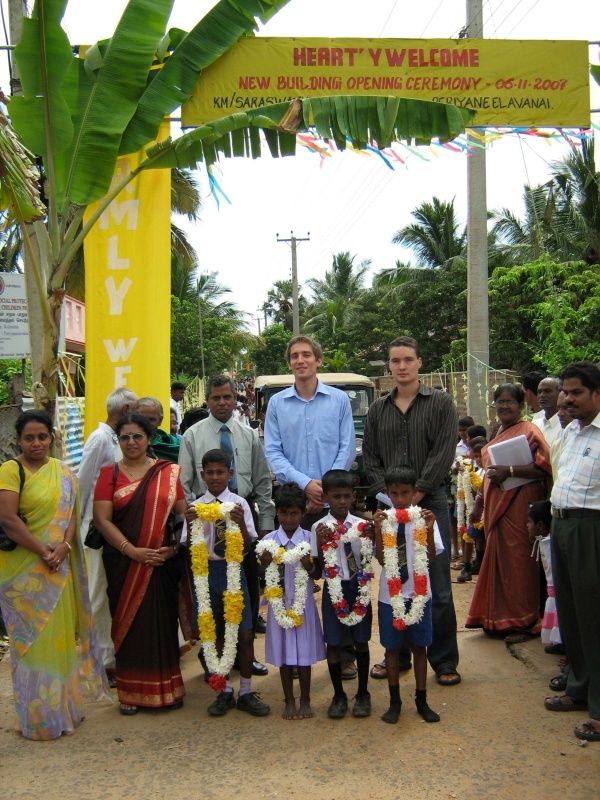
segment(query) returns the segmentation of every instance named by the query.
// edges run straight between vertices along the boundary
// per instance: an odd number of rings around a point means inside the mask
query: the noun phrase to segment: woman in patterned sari
[[[531,545],[527,531],[528,507],[530,503],[544,499],[548,496],[546,483],[551,474],[548,446],[539,428],[521,418],[524,405],[524,393],[518,385],[504,384],[497,387],[494,393],[496,413],[501,425],[491,445],[525,434],[531,453],[531,463],[521,466],[492,464],[489,453],[489,445],[482,449],[482,465],[486,470],[484,482],[484,527],[486,542],[485,552],[466,623],[467,628],[483,628],[486,632],[506,636],[505,642],[516,643],[539,633],[541,628],[539,613],[539,563],[531,555]],[[502,483],[510,476],[528,479],[532,481],[507,491],[502,490]]]
[[[21,491],[19,462],[11,460],[0,466],[0,523],[8,537],[18,545],[12,551],[0,550],[0,603],[9,634],[13,685],[19,729],[26,738],[41,740],[53,739],[73,732],[84,718],[83,696],[87,688],[96,699],[103,697],[107,688],[92,623],[85,568],[77,531],[79,515],[77,487],[74,476],[65,464],[48,456],[53,439],[51,418],[44,412],[27,411],[17,419],[17,442],[22,450],[19,460],[25,480]]]
[[[121,419],[115,426],[124,458],[117,465],[104,467],[101,471],[96,485],[94,501],[94,523],[105,539],[103,558],[106,571],[116,663],[116,681],[121,714],[134,715],[140,708],[179,708],[183,703],[184,689],[179,663],[178,620],[179,589],[184,563],[178,552],[178,537],[168,542],[167,520],[172,510],[183,518],[186,504],[179,478],[180,466],[168,462],[149,458],[147,451],[153,431],[145,417],[134,413]]]

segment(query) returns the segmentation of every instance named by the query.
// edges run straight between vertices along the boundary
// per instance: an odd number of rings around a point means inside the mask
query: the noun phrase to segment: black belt
[[[551,513],[553,517],[560,519],[573,519],[596,518],[600,518],[600,510],[592,509],[561,508],[552,507]]]

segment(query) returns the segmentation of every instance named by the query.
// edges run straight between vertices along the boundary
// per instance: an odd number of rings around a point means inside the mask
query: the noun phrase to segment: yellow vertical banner
[[[152,395],[160,398],[168,413],[170,366],[170,169],[144,170],[116,196],[85,239],[84,252],[85,259],[86,337],[85,353],[86,373],[85,437],[106,417],[106,397],[116,388],[126,386],[141,396]],[[118,158],[113,181],[117,183],[138,166],[144,156],[141,152]],[[89,218],[96,208],[95,204],[88,207],[84,220]],[[164,125],[160,139],[168,134],[168,125]]]

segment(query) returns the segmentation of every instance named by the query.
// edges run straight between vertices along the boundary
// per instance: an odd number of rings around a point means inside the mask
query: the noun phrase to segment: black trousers
[[[571,668],[568,674],[566,693],[574,699],[587,703],[591,719],[600,719],[600,518],[553,519],[551,531],[552,566],[560,630]]]

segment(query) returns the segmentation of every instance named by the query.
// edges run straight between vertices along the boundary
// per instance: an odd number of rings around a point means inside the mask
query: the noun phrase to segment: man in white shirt
[[[174,412],[177,420],[177,430],[178,432],[182,420],[182,416],[180,403],[184,396],[186,387],[184,383],[176,381],[171,384],[170,391],[170,410]]]
[[[560,387],[560,382],[558,378],[548,377],[539,382],[537,394],[540,408],[543,413],[542,416],[535,416],[532,421],[541,431],[550,448],[556,439],[560,436],[561,428],[560,421],[557,415],[557,404]]]
[[[553,518],[551,536],[553,573],[560,628],[570,665],[565,694],[546,698],[545,708],[555,711],[588,710],[589,719],[575,727],[575,735],[580,739],[600,742],[600,627],[598,623],[600,604],[600,370],[594,363],[582,361],[570,364],[561,372],[562,388],[567,406],[574,419],[563,433],[563,441],[551,496]]]
[[[261,536],[274,529],[274,505],[272,501],[272,478],[260,440],[253,429],[238,422],[233,415],[237,400],[236,387],[227,375],[218,375],[209,379],[207,386],[207,403],[210,413],[209,417],[193,425],[185,431],[180,445],[179,462],[182,468],[181,479],[186,498],[190,501],[202,494],[206,488],[201,476],[203,455],[208,451],[217,448],[223,449],[231,454],[234,473],[229,487],[236,493],[246,499],[252,510],[255,502],[258,507],[256,526]],[[252,608],[253,628],[257,632],[260,595],[258,566],[252,549],[245,558],[244,564]],[[253,667],[254,674],[265,675],[268,669],[256,661]]]
[[[121,459],[121,452],[115,431],[116,423],[124,416],[136,410],[137,397],[130,389],[120,388],[113,391],[106,400],[107,414],[106,422],[100,422],[95,430],[89,436],[84,446],[78,473],[82,517],[80,529],[81,541],[85,540],[93,513],[93,498],[95,485],[101,468]],[[87,566],[90,600],[104,665],[111,680],[111,674],[114,669],[114,653],[111,635],[111,617],[108,604],[106,577],[102,560],[102,551],[84,547]]]

